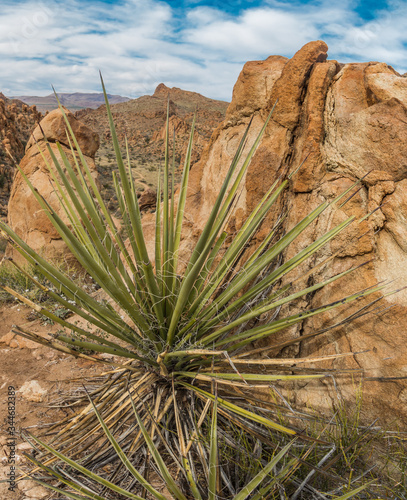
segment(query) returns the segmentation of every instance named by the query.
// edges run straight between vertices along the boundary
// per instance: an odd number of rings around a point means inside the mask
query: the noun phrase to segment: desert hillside
[[[69,422],[52,443],[93,472],[128,487],[129,475],[119,476],[128,449],[140,470],[144,461],[141,445],[171,462],[187,463],[183,449],[188,438],[199,476],[202,491],[209,491],[203,470],[225,470],[217,498],[248,498],[238,479],[243,472],[248,481],[253,471],[238,469],[240,449],[249,462],[267,461],[288,441],[283,451],[290,460],[276,473],[276,461],[267,465],[275,493],[284,498],[353,498],[405,498],[405,445],[407,387],[405,334],[407,326],[407,78],[384,62],[342,63],[328,58],[328,45],[320,40],[307,43],[291,57],[275,56],[245,64],[234,87],[231,104],[160,84],[153,95],[111,106],[124,156],[126,139],[141,199],[149,195],[153,202],[140,217],[125,172],[121,172],[124,200],[117,215],[111,173],[117,168],[104,106],[63,114],[59,108],[47,114],[31,133],[11,190],[7,225],[0,223],[1,229],[36,262],[34,281],[42,295],[32,297],[25,273],[20,293],[17,278],[3,267],[3,283],[14,280],[12,296],[2,300],[0,342],[2,388],[18,403],[18,427],[52,423],[48,436]],[[167,101],[170,109],[170,130],[176,132],[174,155],[179,176],[193,116],[197,115],[194,153],[185,203],[177,202],[183,217],[182,226],[167,224],[171,217],[153,208],[157,171],[163,163]],[[66,118],[89,169],[88,182],[100,185],[115,222],[90,201],[90,196],[74,176],[59,189],[47,167],[58,154],[72,164],[74,155],[66,139]],[[2,98],[4,147],[22,156],[23,142],[11,142],[18,125],[29,127],[28,115],[38,112]],[[88,418],[91,408],[76,410],[89,397],[74,385],[79,381],[91,386],[101,416]],[[16,500],[50,497],[45,489],[27,481]],[[242,159],[257,142],[259,147],[238,173],[230,168],[242,138]],[[167,438],[156,432],[157,447],[137,443],[151,434],[141,426],[145,420],[150,429],[165,428]],[[103,446],[121,434],[122,463]],[[216,200],[224,178],[230,180],[228,196],[221,190],[224,206]],[[205,443],[210,443],[211,464],[198,457]],[[250,498],[271,498],[269,484]],[[18,265],[16,249],[10,245],[5,256]],[[0,479],[8,473],[4,454],[0,456]],[[93,379],[100,363],[108,363],[108,371]],[[0,443],[7,443],[5,424],[0,428]],[[41,272],[52,286],[38,282]],[[164,195],[162,207],[170,206],[169,198]],[[80,358],[71,364],[65,354]],[[22,442],[15,449],[31,449]],[[46,200],[40,206],[36,192]]]
[[[138,182],[138,186],[141,191],[156,187],[158,167],[163,163],[164,155],[164,144],[167,100],[169,95],[170,103],[170,125],[171,135],[175,130],[175,160],[178,173],[182,164],[194,114],[196,112],[196,124],[192,163],[198,161],[205,145],[209,142],[212,132],[224,119],[228,103],[208,98],[194,92],[186,91],[176,88],[169,88],[160,83],[152,96],[144,96],[124,103],[112,104],[112,110],[123,154],[125,155],[125,138],[127,137],[134,176]],[[99,134],[101,146],[96,156],[96,160],[104,196],[109,201],[113,196],[112,171],[115,167],[115,160],[105,106],[101,106],[97,110],[85,109],[75,113],[76,118]],[[113,198],[111,206],[115,206]]]

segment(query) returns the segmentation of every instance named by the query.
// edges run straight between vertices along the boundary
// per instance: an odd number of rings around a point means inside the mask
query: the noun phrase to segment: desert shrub
[[[326,210],[344,202],[352,188],[330,202],[324,202],[286,233],[279,233],[282,218],[248,260],[240,260],[268,213],[286,188],[295,171],[283,179],[276,180],[226,247],[227,223],[246,172],[270,118],[271,113],[246,157],[241,157],[250,127],[245,131],[206,224],[191,253],[184,272],[179,274],[180,247],[194,131],[193,123],[176,206],[174,180],[175,162],[170,160],[168,124],[164,167],[157,194],[154,263],[149,259],[130,161],[123,161],[107,98],[106,103],[118,170],[113,179],[124,231],[117,227],[98,190],[67,119],[66,124],[69,140],[78,152],[80,161],[72,167],[60,145],[61,164],[48,146],[53,161],[54,181],[63,209],[70,219],[70,228],[25,178],[46,214],[80,264],[106,295],[102,301],[39,255],[1,221],[0,228],[11,244],[58,290],[47,292],[59,305],[84,319],[87,327],[74,324],[44,308],[40,312],[63,327],[53,340],[46,341],[17,326],[15,333],[77,356],[102,353],[115,355],[115,368],[93,392],[85,408],[60,431],[51,446],[33,436],[31,437],[46,454],[43,461],[30,457],[48,478],[47,487],[61,492],[60,484],[67,486],[63,494],[71,498],[138,498],[145,493],[161,500],[165,498],[156,484],[159,478],[173,499],[230,497],[236,500],[270,498],[314,493],[301,472],[315,449],[301,420],[296,427],[281,419],[281,407],[269,396],[272,382],[324,378],[325,372],[308,371],[283,359],[258,358],[253,342],[273,336],[311,316],[360,300],[382,287],[357,291],[339,301],[286,317],[276,314],[265,324],[253,322],[266,313],[279,312],[282,306],[318,290],[348,274],[352,269],[297,291],[291,281],[282,287],[281,280],[355,221],[351,216],[287,260],[283,259],[288,246]],[[349,498],[367,489],[365,484],[337,498]],[[367,314],[364,307],[351,318]],[[231,465],[224,457],[238,456]]]

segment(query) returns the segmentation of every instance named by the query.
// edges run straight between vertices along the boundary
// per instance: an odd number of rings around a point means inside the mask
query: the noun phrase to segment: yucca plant
[[[130,479],[144,487],[151,497],[158,500],[174,499],[185,500],[192,498],[215,500],[218,496],[219,475],[223,472],[218,459],[218,434],[217,423],[218,417],[217,398],[214,399],[209,434],[210,444],[203,465],[202,473],[206,476],[207,488],[201,492],[198,484],[193,477],[194,465],[190,470],[188,462],[181,463],[174,457],[173,471],[178,469],[176,474],[170,472],[159,450],[159,444],[170,449],[162,431],[154,420],[152,431],[148,431],[137,411],[131,395],[129,393],[129,399],[132,405],[134,417],[137,422],[140,436],[149,452],[157,470],[164,482],[158,486],[148,480],[134,465],[141,461],[134,456],[132,460],[124,452],[104,421],[91,398],[90,403],[105,434]],[[119,486],[116,482],[110,481],[64,455],[34,436],[30,435],[27,439],[41,447],[57,458],[62,466],[50,467],[39,461],[33,456],[26,455],[45,475],[42,479],[36,478],[36,481],[54,491],[76,500],[103,500],[107,497],[99,494],[100,490],[114,493],[125,499],[140,500],[145,498]],[[297,438],[293,438],[287,445],[276,448],[273,458],[269,461],[240,488],[238,494],[233,488],[231,478],[227,477],[228,495],[222,494],[222,498],[261,500],[267,498],[281,498],[282,486],[288,479],[295,484],[292,477],[305,458],[311,452],[312,446],[300,457],[287,457]],[[178,436],[183,447],[183,456],[188,453],[194,440],[198,439],[198,433],[185,445],[185,435],[176,412]],[[370,482],[340,496],[334,496],[338,500],[345,500],[353,497],[367,488]],[[298,499],[306,484],[310,475],[293,491],[292,500]],[[180,488],[174,478],[179,472],[183,473],[187,486],[187,490]],[[69,487],[68,491],[50,484],[52,479]],[[318,465],[332,455],[331,450]],[[207,404],[204,413],[209,409]],[[201,441],[200,446],[205,450]],[[322,494],[319,498],[326,498]]]
[[[181,274],[180,249],[194,130],[193,123],[177,200],[174,182],[174,162],[170,158],[168,117],[164,167],[158,190],[155,233],[155,256],[152,263],[148,254],[128,152],[127,161],[123,160],[102,79],[118,171],[113,180],[121,214],[122,228],[115,223],[101,196],[62,107],[74,164],[70,164],[61,146],[57,144],[59,159],[48,143],[47,149],[52,161],[48,166],[68,224],[46,201],[20,170],[38,202],[79,263],[106,294],[100,301],[52,264],[35,252],[7,225],[0,221],[0,229],[11,245],[53,285],[47,288],[33,276],[29,278],[59,304],[84,320],[88,327],[63,319],[6,286],[5,290],[64,328],[52,338],[45,339],[20,327],[14,328],[16,333],[63,352],[101,362],[101,358],[84,352],[116,355],[115,369],[96,381],[91,400],[75,417],[59,424],[51,446],[39,441],[46,451],[42,468],[63,483],[81,493],[64,493],[71,498],[109,498],[112,483],[121,491],[112,489],[126,498],[141,498],[132,492],[136,482],[154,498],[163,498],[149,482],[149,475],[161,477],[174,498],[273,498],[273,491],[292,479],[300,464],[293,457],[276,472],[276,466],[293,448],[286,441],[305,434],[301,429],[281,423],[272,411],[282,409],[272,400],[272,382],[325,377],[328,373],[300,368],[303,364],[328,359],[333,356],[301,360],[258,358],[253,342],[270,337],[277,340],[279,332],[310,317],[362,298],[381,289],[383,285],[358,291],[340,301],[287,317],[278,317],[280,308],[347,275],[352,269],[317,284],[298,290],[296,286],[303,276],[281,286],[281,280],[351,224],[355,217],[349,217],[288,260],[284,261],[285,250],[325,209],[344,203],[352,188],[333,200],[322,204],[286,233],[280,232],[282,216],[267,237],[248,259],[241,258],[271,208],[288,184],[294,172],[274,183],[226,247],[227,223],[249,164],[267,126],[271,112],[247,156],[242,157],[250,125],[245,132],[221,187],[211,213]],[[238,450],[242,446],[227,429],[232,424],[243,431],[252,441],[267,446],[281,444],[283,450],[268,461],[261,461],[261,472],[246,485],[233,486],[221,466],[216,469],[216,430],[219,425],[229,446]],[[75,469],[105,488],[98,493],[77,478]],[[256,321],[262,314],[274,312],[273,319],[265,324]],[[343,321],[366,314],[368,305],[364,306]],[[299,341],[295,339],[280,344],[272,342],[276,349]],[[57,458],[70,467],[66,471],[54,464]],[[209,452],[201,439],[211,433]],[[212,424],[206,423],[211,404],[213,408]],[[97,480],[96,469],[109,479]],[[139,473],[132,464],[135,460],[144,471]]]

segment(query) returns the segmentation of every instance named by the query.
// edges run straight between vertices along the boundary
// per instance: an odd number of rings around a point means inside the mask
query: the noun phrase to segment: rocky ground
[[[207,98],[197,93],[174,88],[169,88],[160,83],[153,96],[145,96],[125,102],[118,102],[117,96],[111,96],[111,105],[123,156],[126,157],[125,137],[127,138],[133,174],[140,193],[154,189],[157,185],[159,167],[163,165],[166,112],[168,96],[170,100],[170,131],[176,133],[175,150],[175,178],[179,181],[194,113],[197,113],[192,163],[198,160],[213,131],[224,118],[228,103]],[[34,106],[29,106],[16,99],[9,99],[0,93],[0,216],[7,217],[7,205],[15,172],[14,164],[6,150],[10,151],[17,164],[21,161],[31,134],[42,116]],[[113,211],[117,208],[113,187],[112,174],[117,168],[105,106],[101,106],[97,109],[86,108],[76,112],[77,118],[100,136],[100,147],[95,157],[100,183],[102,195]],[[76,107],[71,107],[69,99],[65,101],[68,108],[75,112]],[[31,155],[37,152],[35,143]]]
[[[19,337],[11,332],[13,324],[17,324],[41,335],[54,331],[57,326],[46,324],[34,316],[29,308],[16,303],[3,305],[0,310],[0,476],[0,481],[7,479],[10,472],[10,465],[8,461],[13,450],[7,445],[11,443],[10,437],[15,437],[16,445],[16,466],[24,469],[27,462],[23,455],[23,451],[30,451],[30,446],[20,437],[20,432],[25,429],[38,435],[37,425],[46,425],[66,417],[72,412],[65,404],[56,405],[62,394],[74,390],[79,381],[86,383],[87,378],[103,370],[101,366],[86,360],[76,359]],[[9,483],[0,483],[0,499],[5,500],[31,500],[48,498],[49,492],[33,481],[27,480],[18,484],[14,492],[8,490]],[[16,436],[10,436],[8,421],[8,387],[13,387],[16,395],[15,418]]]

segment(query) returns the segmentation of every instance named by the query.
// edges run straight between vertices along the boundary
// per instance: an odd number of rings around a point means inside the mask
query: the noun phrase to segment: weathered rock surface
[[[8,221],[10,226],[31,248],[50,259],[59,260],[70,260],[69,253],[67,247],[54,228],[20,173],[17,173],[12,187],[8,209]],[[60,205],[55,185],[46,163],[53,165],[51,156],[46,147],[43,132],[48,140],[52,150],[62,165],[63,164],[56,142],[60,142],[63,150],[73,165],[72,154],[67,142],[65,127],[61,110],[54,110],[45,117],[34,131],[32,137],[27,144],[25,156],[20,163],[20,167],[31,183],[45,199],[57,212],[67,224],[67,218]],[[96,133],[76,119],[69,111],[65,110],[70,123],[86,161],[95,179],[97,178],[97,172],[94,161],[94,157],[99,145],[99,139]],[[8,247],[6,255],[16,259],[20,259],[19,253]],[[43,152],[43,158],[38,148]]]
[[[264,137],[246,175],[244,188],[228,228],[231,234],[239,228],[245,216],[258,202],[277,177],[294,171],[307,156],[306,163],[293,178],[282,202],[271,212],[257,236],[259,242],[266,235],[282,209],[289,209],[283,229],[290,229],[323,200],[331,200],[361,178],[361,189],[341,208],[330,208],[294,242],[285,257],[290,257],[350,215],[359,219],[373,211],[372,215],[360,223],[356,222],[313,259],[313,265],[336,253],[334,257],[311,278],[318,281],[365,262],[369,262],[335,284],[290,306],[283,312],[287,314],[328,303],[384,280],[399,279],[388,290],[405,285],[407,276],[407,79],[383,63],[373,62],[343,65],[326,59],[328,47],[323,41],[309,42],[290,59],[272,55],[267,60],[247,63],[240,74],[224,121],[215,131],[199,162],[192,167],[187,208],[189,220],[184,246],[186,251],[202,228],[219,188],[219,179],[224,177],[247,124],[254,115],[247,148],[252,143],[273,105],[278,101]],[[389,422],[397,417],[406,424],[407,376],[405,331],[407,327],[407,292],[402,292],[384,297],[377,305],[387,310],[378,314],[369,314],[320,336],[302,341],[288,349],[289,356],[305,356],[351,352],[355,355],[339,359],[326,367],[363,369],[366,418],[377,417]],[[328,325],[337,323],[360,307],[359,303],[308,320],[262,345],[264,355],[273,352],[273,347],[286,339],[305,336]],[[297,402],[323,407],[337,398],[333,386],[309,383],[296,393]],[[355,387],[349,376],[339,386],[344,396],[350,400],[355,395]],[[298,272],[306,272],[311,266],[306,262]]]
[[[5,216],[7,213],[7,204],[12,183],[14,176],[14,163],[9,154],[10,153],[17,164],[24,155],[24,149],[32,130],[40,120],[42,115],[36,110],[35,106],[31,107],[18,100],[12,99],[8,99],[0,92],[0,216]]]
[[[148,189],[141,193],[139,199],[138,197],[139,206],[141,211],[144,211],[148,209],[154,209],[156,206],[157,192],[152,189]]]
[[[44,136],[49,142],[54,143],[58,142],[69,147],[69,142],[67,138],[66,125],[62,114],[58,108],[43,118],[39,126],[35,128],[27,144],[27,150],[36,144],[35,143],[43,140]],[[96,132],[92,131],[80,121],[70,112],[65,107],[66,114],[70,125],[77,140],[79,147],[84,155],[93,158],[99,146],[99,138]]]

